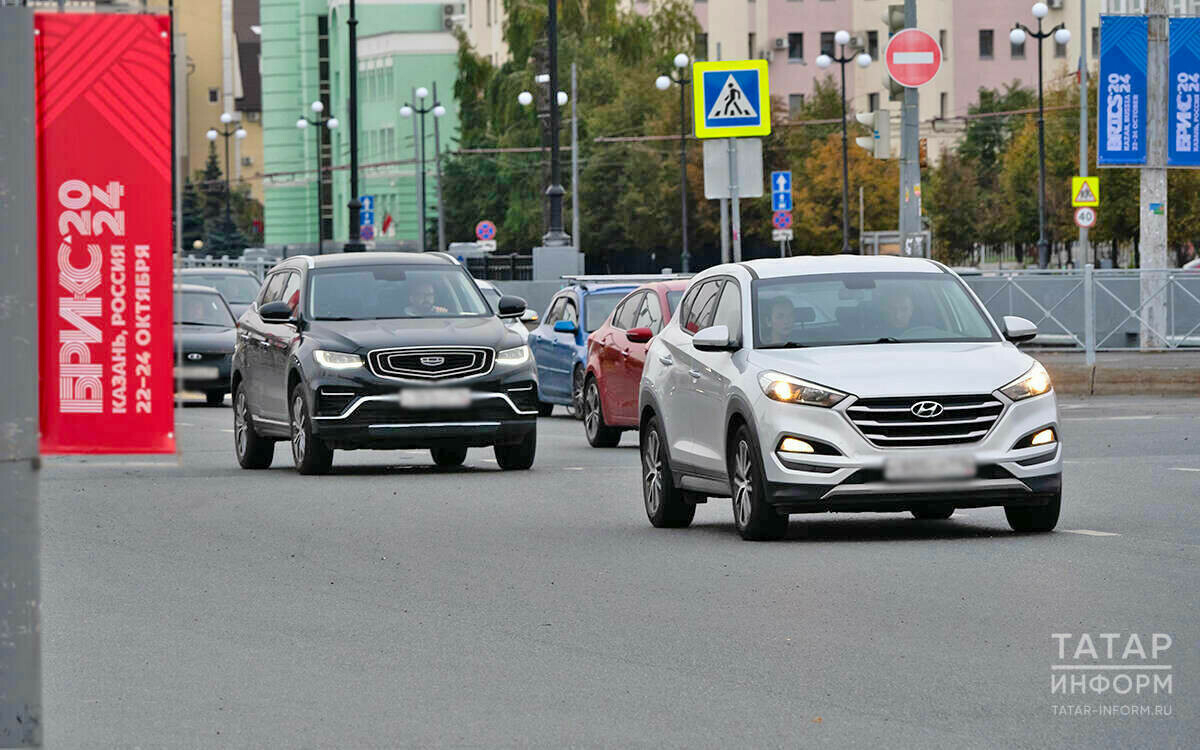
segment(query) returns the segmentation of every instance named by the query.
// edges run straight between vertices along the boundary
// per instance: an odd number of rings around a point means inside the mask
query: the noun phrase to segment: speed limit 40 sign
[[[1094,226],[1098,218],[1096,209],[1084,206],[1076,209],[1074,215],[1074,220],[1078,227],[1083,228],[1090,228]]]

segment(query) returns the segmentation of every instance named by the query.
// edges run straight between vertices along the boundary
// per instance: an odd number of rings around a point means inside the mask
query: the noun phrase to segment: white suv
[[[910,511],[919,519],[947,519],[955,508],[1003,506],[1010,526],[1016,531],[1049,531],[1057,524],[1061,503],[1061,456],[1055,395],[1044,367],[1010,343],[1034,338],[1037,328],[1023,318],[1005,317],[999,328],[970,289],[950,269],[933,261],[902,257],[820,256],[718,265],[693,279],[675,317],[650,344],[640,386],[640,427],[644,501],[650,521],[657,527],[687,527],[698,503],[710,496],[731,496],[736,527],[745,539],[775,539],[785,535],[789,513]]]

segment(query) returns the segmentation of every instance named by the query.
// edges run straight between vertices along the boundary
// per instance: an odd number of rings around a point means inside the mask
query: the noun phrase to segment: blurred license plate
[[[400,392],[399,401],[402,408],[411,409],[464,408],[471,403],[471,394],[469,390],[464,388],[423,388],[421,389],[407,389]]]
[[[921,454],[917,455],[890,458],[886,463],[884,469],[885,479],[891,481],[910,481],[973,478],[977,470],[974,460],[970,455],[958,454]]]
[[[175,368],[175,377],[187,380],[207,380],[219,378],[219,370],[217,367],[195,366],[182,366]]]

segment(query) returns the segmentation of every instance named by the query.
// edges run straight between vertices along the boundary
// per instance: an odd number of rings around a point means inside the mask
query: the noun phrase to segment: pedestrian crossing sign
[[[1100,203],[1099,196],[1099,177],[1089,177],[1073,176],[1072,181],[1072,206],[1076,207],[1081,206],[1098,207]]]
[[[767,64],[765,60],[695,62],[693,68],[694,121],[696,138],[721,138],[769,135],[771,126],[771,119]]]

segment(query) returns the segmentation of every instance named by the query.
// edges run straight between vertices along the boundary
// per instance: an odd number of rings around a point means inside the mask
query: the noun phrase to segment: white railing
[[[189,256],[176,256],[176,268],[233,268],[251,271],[261,280],[265,277],[266,273],[280,261],[276,259],[258,258],[247,259],[237,258],[231,258],[224,256],[216,258],[210,255],[205,257]]]

